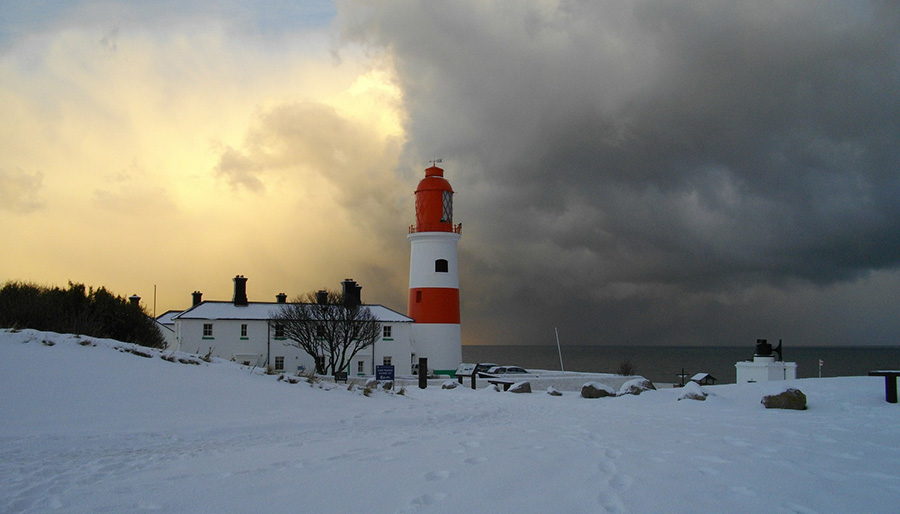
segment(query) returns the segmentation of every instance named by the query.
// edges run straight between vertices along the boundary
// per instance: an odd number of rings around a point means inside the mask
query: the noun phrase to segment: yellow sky
[[[0,230],[4,243],[0,279],[64,286],[69,280],[106,288],[125,296],[138,293],[149,310],[157,285],[157,313],[188,306],[192,290],[203,290],[206,299],[231,299],[231,277],[246,274],[251,300],[271,300],[282,291],[292,296],[323,287],[337,288],[346,276],[362,281],[365,300],[404,310],[408,252],[404,230],[413,217],[411,195],[416,183],[400,181],[395,174],[404,138],[400,95],[387,58],[344,51],[336,57],[326,33],[311,31],[274,40],[232,37],[215,24],[198,31],[105,31],[92,27],[41,32],[18,40],[0,56],[0,204]]]

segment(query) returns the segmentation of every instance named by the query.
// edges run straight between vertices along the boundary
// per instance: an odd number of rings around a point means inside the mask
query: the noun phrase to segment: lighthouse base
[[[753,361],[745,361],[736,363],[736,383],[762,382],[788,380],[792,380],[796,379],[797,364],[794,362],[789,362],[775,361],[774,357],[768,356],[755,356]]]
[[[461,326],[457,324],[425,324],[417,323],[412,326],[411,342],[413,362],[418,362],[419,358],[428,358],[428,368],[433,369],[435,374],[454,376],[457,368],[462,360],[461,339]]]

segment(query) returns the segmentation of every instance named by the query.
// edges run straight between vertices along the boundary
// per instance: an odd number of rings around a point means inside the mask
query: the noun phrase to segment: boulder
[[[389,380],[383,382],[382,387],[385,390],[389,390],[393,389],[393,381]]]
[[[583,385],[581,392],[581,396],[584,398],[601,398],[611,396],[616,396],[616,391],[611,387],[605,384],[597,382],[590,382]]]
[[[443,382],[441,388],[444,389],[454,389],[459,386],[458,382],[452,380],[448,380]]]
[[[518,382],[514,384],[509,388],[508,392],[515,393],[531,393],[532,391],[530,382],[522,381],[523,382]]]
[[[562,396],[562,393],[554,388],[553,386],[549,386],[547,390],[547,393],[552,396]]]
[[[804,393],[795,388],[789,388],[781,393],[774,395],[769,395],[762,398],[761,403],[768,409],[774,408],[779,409],[807,410],[807,399]]]
[[[648,380],[642,377],[627,381],[623,384],[618,393],[619,396],[630,394],[638,395],[642,392],[649,390],[656,390],[655,386]]]
[[[705,401],[708,395],[697,382],[690,381],[682,387],[682,391],[678,398],[679,401],[685,399]]]

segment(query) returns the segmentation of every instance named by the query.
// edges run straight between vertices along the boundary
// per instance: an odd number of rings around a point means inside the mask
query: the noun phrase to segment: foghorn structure
[[[457,243],[461,237],[461,224],[453,224],[453,189],[443,176],[444,170],[434,165],[425,170],[425,177],[419,183],[415,193],[416,224],[410,227],[408,238],[411,246],[409,283],[408,316],[414,320],[412,339],[414,358],[427,357],[429,366],[438,374],[452,374],[462,360]]]

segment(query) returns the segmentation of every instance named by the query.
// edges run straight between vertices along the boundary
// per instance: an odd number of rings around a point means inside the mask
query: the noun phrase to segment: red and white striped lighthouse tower
[[[427,169],[415,192],[416,224],[410,227],[408,239],[411,243],[408,316],[415,320],[412,337],[413,350],[417,357],[427,357],[429,366],[437,373],[445,374],[454,372],[462,360],[457,245],[461,235],[461,224],[453,225],[453,191],[449,183],[443,176],[443,169],[433,165]]]

